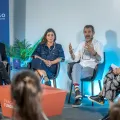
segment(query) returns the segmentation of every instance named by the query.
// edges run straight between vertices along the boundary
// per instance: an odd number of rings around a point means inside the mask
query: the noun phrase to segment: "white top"
[[[80,65],[84,67],[88,67],[95,68],[95,67],[98,63],[102,63],[104,61],[103,48],[102,44],[98,41],[94,39],[93,38],[91,46],[92,44],[94,48],[94,50],[98,53],[96,54],[100,55],[101,59],[101,61],[97,61],[95,56],[91,55],[84,47],[85,47],[85,41],[81,42],[77,48],[77,49],[74,54],[75,56],[75,60],[73,61],[78,62],[76,61],[80,60]]]

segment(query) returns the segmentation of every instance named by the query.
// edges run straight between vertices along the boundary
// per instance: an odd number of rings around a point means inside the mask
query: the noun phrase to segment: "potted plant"
[[[24,40],[15,39],[14,44],[9,46],[6,46],[7,57],[8,56],[12,58],[13,58],[13,67],[17,69],[19,69],[21,66],[22,64],[24,68],[26,66],[26,62],[25,61],[29,58],[28,53],[32,48],[30,43],[29,45],[29,42],[24,39]]]
[[[6,48],[7,56],[8,56],[12,58],[13,58],[13,67],[17,69],[19,69],[21,67],[27,67],[27,64],[29,59],[36,48],[42,39],[42,36],[31,48],[31,44],[27,41],[25,39],[23,40],[15,39],[14,44],[9,46],[7,45],[6,44]]]

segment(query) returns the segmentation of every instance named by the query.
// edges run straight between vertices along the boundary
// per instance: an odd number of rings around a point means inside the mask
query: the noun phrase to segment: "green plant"
[[[14,44],[9,46],[6,45],[6,49],[7,55],[8,56],[12,58],[20,59],[20,60],[24,61],[30,57],[28,55],[27,57],[28,50],[29,52],[32,48],[30,43],[29,45],[29,42],[24,39],[24,40],[15,39]]]
[[[25,39],[23,40],[15,39],[14,44],[9,46],[7,45],[6,44],[6,48],[7,56],[8,56],[12,58],[16,58],[21,60],[24,61],[28,59],[30,57],[31,57],[32,54],[40,42],[41,42],[42,38],[42,36],[31,48],[31,44],[27,41]]]

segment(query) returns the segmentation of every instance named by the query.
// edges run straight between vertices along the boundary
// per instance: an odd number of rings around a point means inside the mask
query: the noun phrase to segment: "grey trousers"
[[[72,74],[71,73],[72,76],[73,84],[76,83],[80,84],[80,80],[83,78],[92,77],[93,75],[94,69],[89,67],[83,67],[78,63],[77,63],[73,65]]]

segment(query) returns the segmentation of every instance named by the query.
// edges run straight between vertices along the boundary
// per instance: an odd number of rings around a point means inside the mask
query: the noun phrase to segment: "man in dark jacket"
[[[3,81],[5,84],[10,84],[11,82],[8,74],[6,68],[7,62],[7,58],[5,49],[5,45],[2,43],[0,43],[0,85],[3,85]]]

